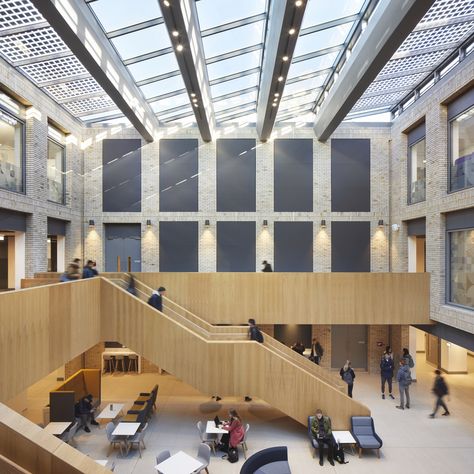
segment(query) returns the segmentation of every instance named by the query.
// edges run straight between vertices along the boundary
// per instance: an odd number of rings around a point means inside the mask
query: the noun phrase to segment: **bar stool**
[[[115,365],[114,369],[115,371],[119,370],[119,364],[120,366],[120,371],[124,372],[125,371],[124,362],[124,356],[122,355],[116,355],[115,358]]]
[[[133,368],[133,372],[138,372],[138,356],[135,354],[132,354],[128,355],[128,372],[132,371],[132,367]]]
[[[109,355],[105,355],[103,356],[104,364],[103,369],[103,373],[109,372],[112,373],[114,372],[114,364],[115,366],[114,360],[114,356]]]

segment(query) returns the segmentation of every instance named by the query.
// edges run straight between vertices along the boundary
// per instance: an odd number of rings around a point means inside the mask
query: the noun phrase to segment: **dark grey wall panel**
[[[160,222],[159,229],[159,249],[160,272],[198,272],[198,222]]]
[[[410,131],[407,136],[408,146],[410,146],[424,138],[425,138],[426,132],[426,126],[425,122],[423,122],[415,128]]]
[[[256,229],[255,222],[217,222],[217,272],[255,272],[256,268],[255,262],[256,258]]]
[[[66,227],[67,221],[57,219],[48,217],[47,222],[47,233],[50,235],[58,235],[65,236],[66,234]]]
[[[407,232],[409,236],[417,236],[415,235],[421,236],[426,235],[426,220],[423,216],[423,218],[420,218],[407,221]]]
[[[462,95],[457,98],[448,105],[448,121],[454,118],[466,110],[474,105],[474,87]]]
[[[287,346],[290,346],[299,341],[303,343],[306,348],[310,348],[312,340],[312,325],[293,324],[289,325],[285,324],[274,324],[274,337],[279,341]]]
[[[26,222],[27,214],[22,213],[6,209],[0,208],[0,230],[7,231],[19,231],[26,232]]]
[[[331,271],[336,272],[370,272],[370,222],[333,222],[331,224]]]
[[[276,139],[274,142],[274,208],[275,212],[313,212],[313,139]]]
[[[370,212],[370,139],[331,139],[331,186],[332,212]]]
[[[275,261],[274,270],[281,272],[313,272],[313,222],[274,222],[274,251]]]
[[[457,211],[446,214],[446,230],[450,231],[451,230],[471,228],[474,228],[474,207]]]
[[[256,143],[255,139],[218,139],[216,147],[217,165],[217,211],[226,212],[256,212]]]
[[[123,271],[132,271],[137,272],[141,271],[141,224],[105,224],[105,271]],[[120,257],[120,268],[118,268],[118,257]]]
[[[103,212],[141,212],[141,139],[103,139],[103,176],[102,180]]]
[[[159,182],[160,196],[160,212],[194,212],[198,211],[198,139],[162,139],[160,142],[160,156],[159,160],[160,164]]]

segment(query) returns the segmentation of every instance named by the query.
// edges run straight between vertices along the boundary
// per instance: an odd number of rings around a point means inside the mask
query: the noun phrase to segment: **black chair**
[[[273,447],[265,449],[254,454],[246,460],[241,469],[239,474],[257,474],[271,472],[275,472],[279,474],[292,474],[288,462],[287,446],[280,446],[278,447]],[[265,466],[265,471],[260,469]]]
[[[351,419],[351,431],[353,436],[357,443],[359,450],[359,457],[361,457],[362,449],[377,449],[377,455],[380,459],[380,448],[382,447],[383,443],[381,439],[375,431],[374,423],[372,417],[366,416],[353,416]]]

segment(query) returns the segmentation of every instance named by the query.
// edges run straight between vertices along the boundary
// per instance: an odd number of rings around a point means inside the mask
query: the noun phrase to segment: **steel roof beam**
[[[435,0],[426,0],[421,2],[416,0],[407,0],[403,3],[386,0],[380,0],[376,8],[372,14],[365,29],[354,48],[349,58],[340,72],[337,80],[332,86],[321,105],[316,117],[314,127],[315,133],[320,141],[326,141],[342,121],[378,74],[421,19],[433,4]]]
[[[257,104],[257,130],[260,140],[265,141],[270,137],[278,111],[278,106],[283,93],[286,80],[291,63],[302,22],[307,2],[303,1],[297,6],[294,0],[273,0],[270,5],[269,22],[267,29],[268,33],[265,39],[265,50],[264,61],[260,81],[259,94]]]
[[[14,35],[32,31],[40,29],[47,28],[50,26],[48,22],[43,21],[33,24],[28,24],[16,26],[0,31],[0,37]]]
[[[215,121],[206,64],[203,44],[199,24],[195,0],[182,0],[178,2],[171,2],[164,0],[159,0],[162,13],[176,57],[181,74],[189,96],[201,136],[204,141],[211,141],[215,125]]]
[[[160,126],[149,105],[144,99],[129,72],[122,62],[87,5],[81,0],[52,0],[48,1],[40,0],[31,0],[34,5],[45,18],[78,59],[114,102],[119,110],[126,116],[145,140],[149,142],[153,141],[154,131]]]

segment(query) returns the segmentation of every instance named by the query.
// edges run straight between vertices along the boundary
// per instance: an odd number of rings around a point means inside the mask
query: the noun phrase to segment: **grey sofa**
[[[353,436],[357,443],[359,450],[359,457],[361,457],[362,449],[377,449],[377,455],[380,459],[380,448],[382,447],[383,443],[381,439],[375,431],[374,423],[372,417],[353,416],[351,419],[351,431]]]
[[[240,474],[292,474],[288,462],[287,446],[279,446],[265,449],[258,452],[249,457],[243,465],[240,471]]]

